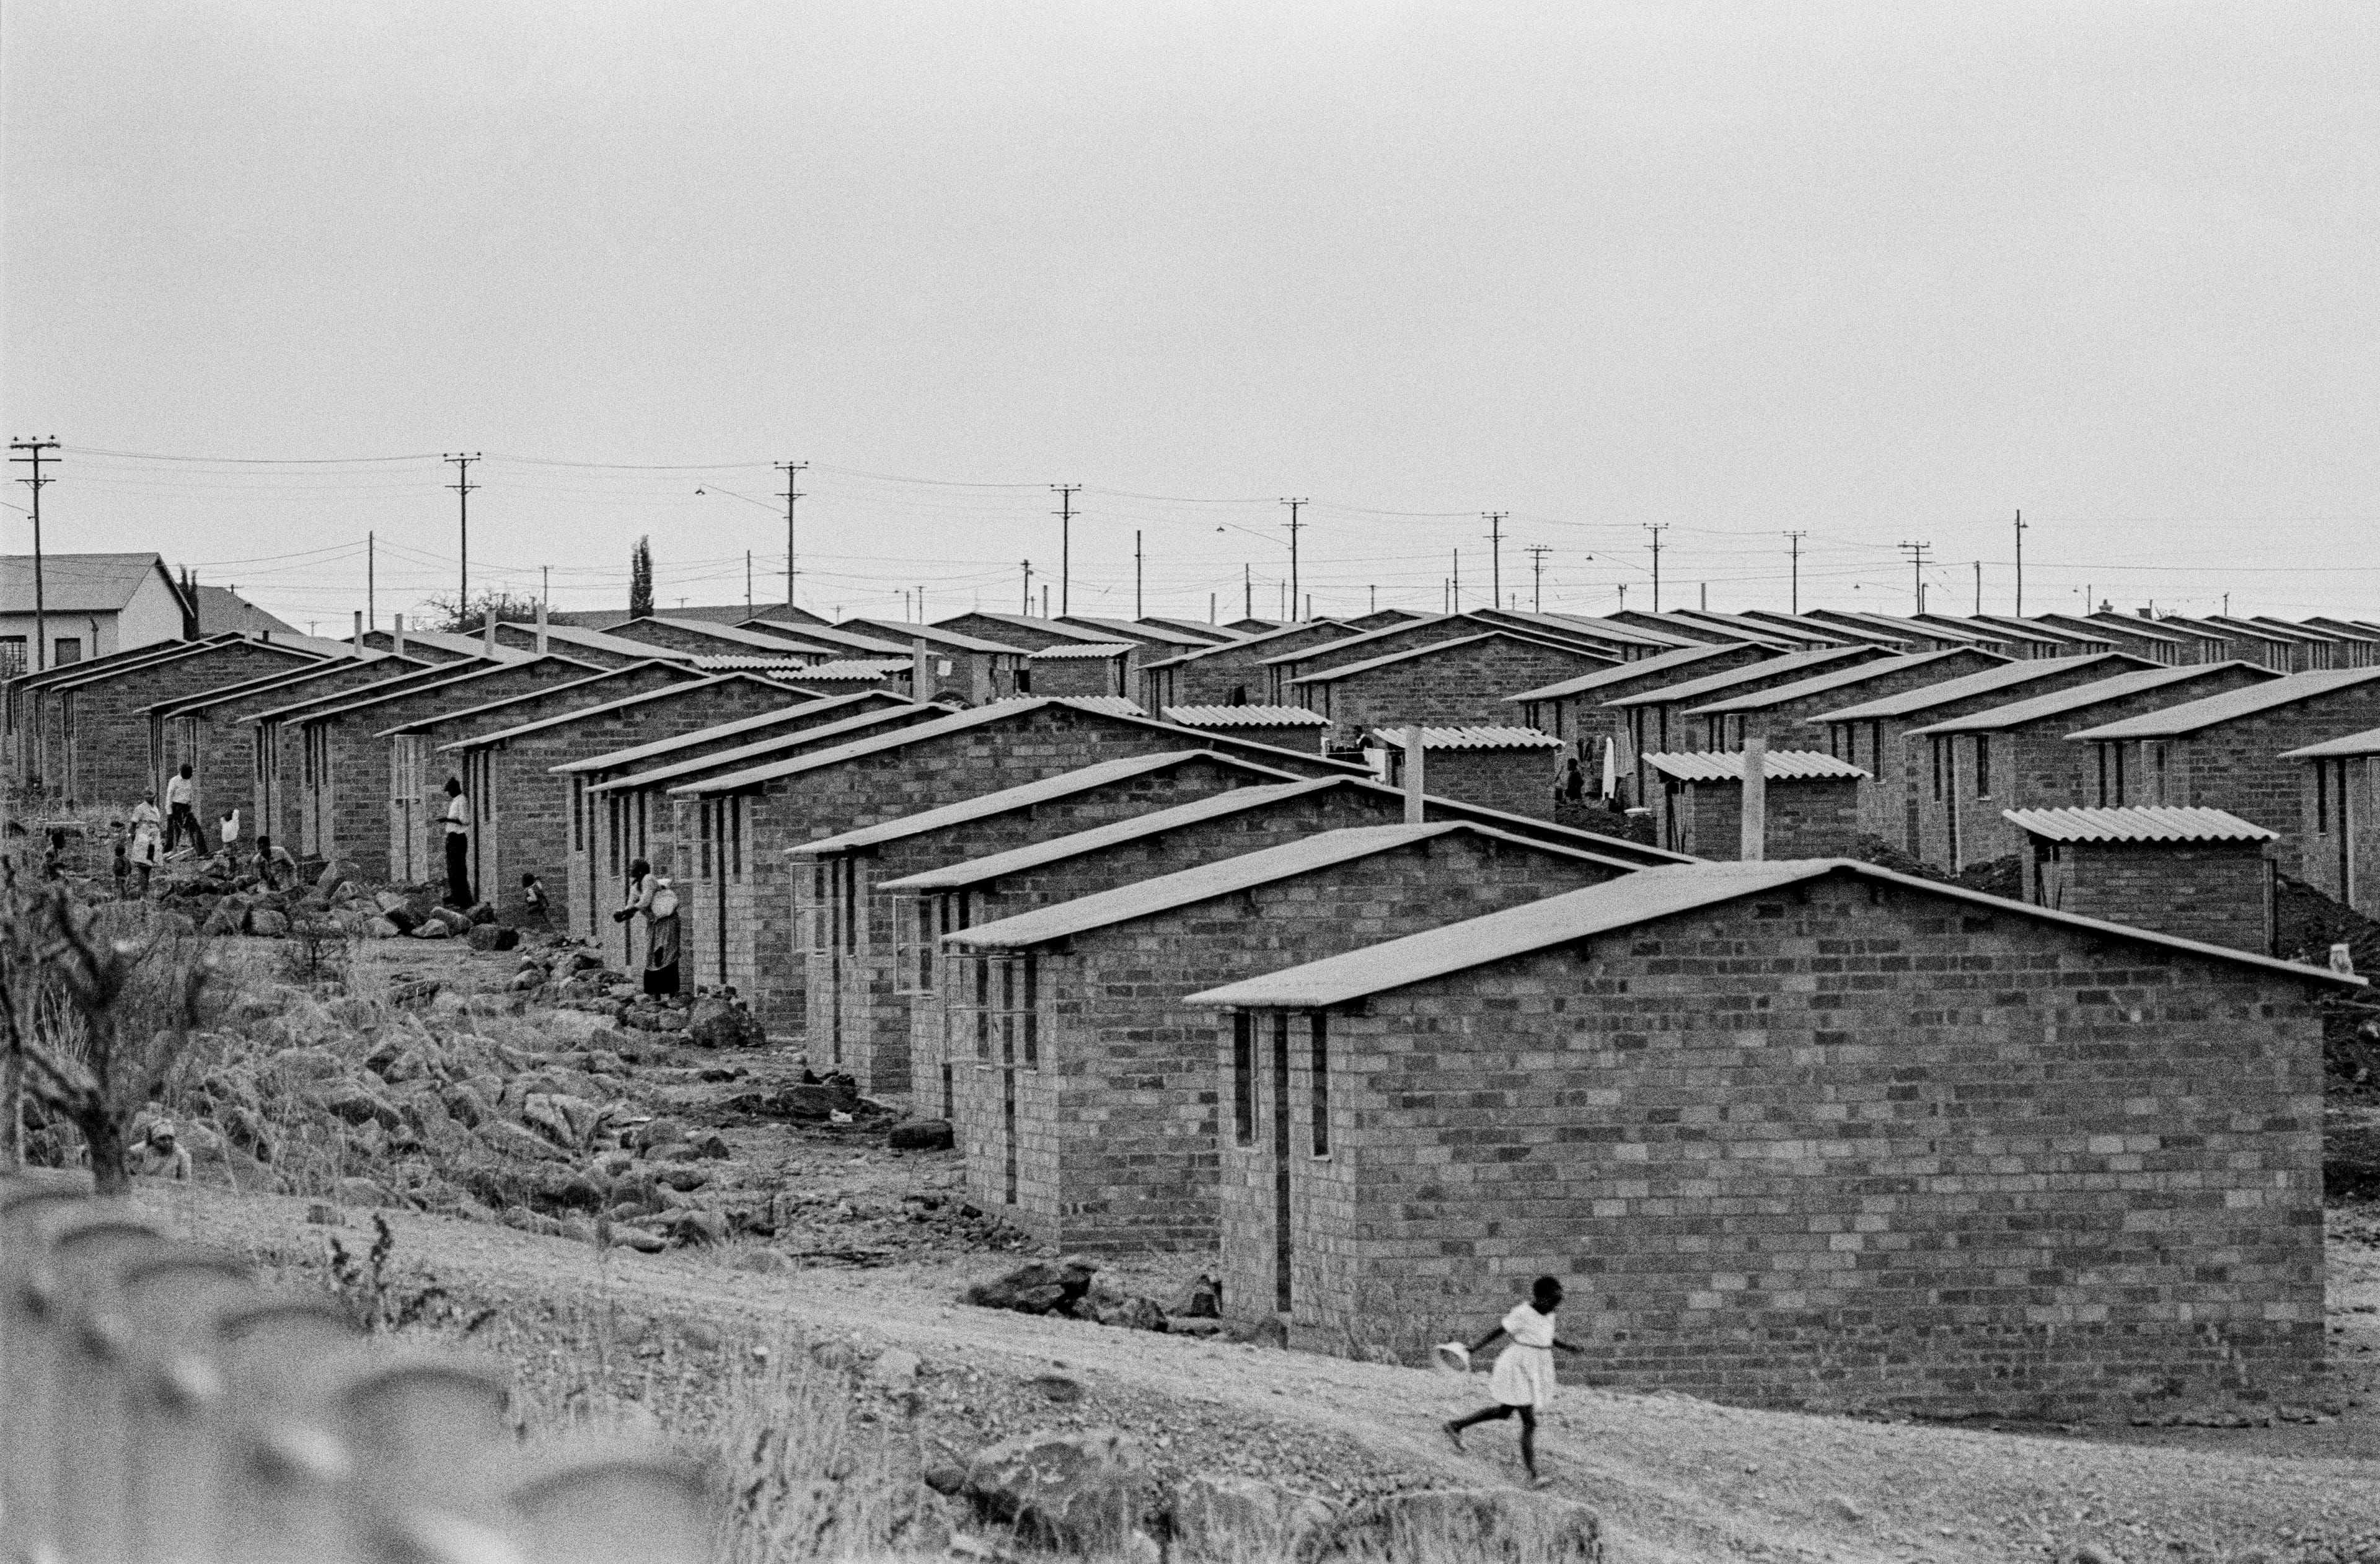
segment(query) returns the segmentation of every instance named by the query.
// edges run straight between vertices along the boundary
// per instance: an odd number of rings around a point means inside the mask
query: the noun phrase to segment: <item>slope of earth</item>
[[[916,1449],[960,1454],[1010,1433],[1051,1426],[1123,1426],[1142,1437],[1161,1473],[1244,1471],[1341,1497],[1427,1484],[1510,1482],[1518,1471],[1502,1428],[1478,1429],[1466,1457],[1446,1448],[1439,1422],[1482,1400],[1482,1386],[1421,1371],[955,1305],[955,1287],[1011,1262],[981,1252],[858,1268],[808,1267],[759,1275],[741,1267],[751,1248],[735,1243],[646,1255],[429,1213],[390,1212],[400,1259],[501,1323],[477,1341],[510,1363],[529,1394],[557,1363],[589,1360],[588,1319],[646,1358],[735,1361],[756,1351],[828,1345],[857,1360],[898,1349],[923,1361],[862,1416],[905,1429]],[[1566,1390],[1543,1439],[1556,1490],[1598,1509],[1622,1564],[1697,1564],[1718,1559],[1867,1562],[2188,1558],[2292,1564],[2380,1558],[2380,1490],[2360,1423],[2364,1407],[2328,1425],[2338,1453],[2301,1454],[2301,1425],[2241,1432],[2265,1441],[2263,1450],[2144,1448],[2116,1431],[2089,1438],[1750,1412],[1681,1398]],[[302,1199],[142,1182],[137,1198],[161,1220],[191,1238],[246,1254],[294,1280],[320,1280],[327,1238]]]

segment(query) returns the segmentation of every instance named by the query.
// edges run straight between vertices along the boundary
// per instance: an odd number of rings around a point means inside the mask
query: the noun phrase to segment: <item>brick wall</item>
[[[1426,759],[1425,786],[1429,794],[1548,821],[1553,818],[1560,750],[1513,747],[1492,749],[1430,749]],[[1402,752],[1391,751],[1398,763],[1389,781],[1402,787]]]
[[[2366,915],[2380,914],[2380,769],[2372,757],[2345,757],[2298,762],[2301,802],[2299,878]]]
[[[1816,734],[1810,720],[1845,706],[1888,697],[2006,665],[2007,660],[1972,651],[1956,651],[1918,666],[1874,675],[1851,685],[1728,715],[1722,723],[1717,718],[1688,725],[1689,748],[1741,750],[1747,736],[1764,736],[1772,749],[1813,747]]]
[[[1246,725],[1234,723],[1227,726],[1219,724],[1210,727],[1197,724],[1184,724],[1197,732],[1208,732],[1248,742],[1264,744],[1305,754],[1318,753],[1322,749],[1327,728],[1311,724]],[[1158,709],[1148,707],[1151,716],[1159,715]]]
[[[1510,725],[1512,709],[1502,698],[1509,694],[1610,666],[1609,661],[1589,652],[1499,635],[1328,681],[1293,685],[1286,699],[1330,720],[1330,743],[1350,744],[1370,726],[1401,726],[1415,721],[1433,726]]]
[[[350,860],[366,880],[388,879],[393,872],[389,741],[378,736],[387,730],[443,712],[586,677],[595,671],[557,658],[463,674],[373,701],[370,705],[291,722],[296,732],[285,739],[299,754],[301,831],[308,855]],[[404,826],[415,842],[427,842],[426,825],[417,820]],[[429,876],[443,876],[443,860],[431,858]]]
[[[1645,802],[1659,791],[1659,779],[1644,764],[1644,755],[1702,748],[1694,734],[1704,731],[1701,720],[1684,718],[1683,712],[1724,697],[1719,695],[1706,693],[1680,698],[1646,700],[1640,697],[1606,697],[1607,701],[1627,699],[1633,703],[1616,708],[1620,741],[1619,766],[1623,795],[1629,804]],[[1828,668],[1803,666],[1794,670],[1746,672],[1742,683],[1724,692],[1728,697],[1773,688],[1823,673]],[[1868,661],[1887,655],[1880,648]]]
[[[2025,857],[2025,900],[2064,911],[2260,954],[2272,954],[2271,867],[2262,842],[2049,843],[2028,838]]]
[[[127,812],[157,780],[146,711],[149,707],[271,673],[302,667],[311,661],[287,649],[244,641],[205,647],[184,655],[125,669],[116,674],[56,694],[52,702],[60,709],[64,786],[67,796],[81,804]],[[239,799],[239,790],[225,785],[198,799],[202,819]]]
[[[1764,857],[1772,860],[1852,855],[1861,830],[1858,778],[1770,779],[1765,785],[1767,826]],[[1737,780],[1673,783],[1662,790],[1661,843],[1675,851],[1715,861],[1735,861],[1742,856],[1742,783]]]
[[[1293,1342],[1322,1351],[1469,1338],[1497,1320],[1541,1273],[1569,1279],[1564,1334],[1589,1348],[1583,1368],[1597,1383],[1748,1403],[2048,1418],[2092,1417],[2223,1396],[2294,1399],[2323,1359],[2320,1038],[2305,987],[2283,976],[2065,932],[2023,917],[1845,880],[1741,902],[1385,993],[1328,1020],[1330,1157],[1309,1158],[1305,1037],[1290,1049]],[[1276,1276],[1270,1117],[1250,1149],[1226,1148],[1223,1255],[1226,1312],[1244,1317],[1271,1314]]]
[[[264,811],[266,790],[260,784],[259,728],[247,718],[310,697],[370,686],[410,672],[407,664],[384,658],[359,661],[350,658],[329,661],[301,677],[176,716],[162,726],[154,772],[162,799],[164,777],[185,761],[192,765],[218,816],[225,806],[241,807],[243,837],[266,834],[296,852],[296,837],[279,832]]]
[[[1273,661],[1264,672],[1269,683],[1261,695],[1252,686],[1247,698],[1251,703],[1305,704],[1289,690],[1292,683],[1318,672],[1482,633],[1487,626],[1476,621],[1456,617],[1441,617],[1404,623],[1357,637],[1338,637],[1298,649],[1303,653],[1286,661]],[[1279,652],[1267,652],[1259,663],[1284,656]],[[1512,689],[1533,687],[1523,684]]]
[[[2283,833],[2272,853],[2280,873],[2301,876],[2306,843],[2302,831],[2300,762],[2279,758],[2284,751],[2380,727],[2380,680],[2204,730],[2169,742],[2164,760],[2168,803],[2223,809]],[[2146,795],[2126,798],[2125,802],[2153,802],[2158,773],[2157,741],[2127,744],[2127,790]],[[2114,746],[2076,744],[2087,751]]]
[[[629,666],[651,655],[607,648],[593,648],[579,643],[549,637],[547,649],[597,668],[609,670]],[[498,646],[513,650],[534,651],[536,639],[535,629],[500,622],[497,630]]]
[[[1710,654],[1683,666],[1658,670],[1609,683],[1580,694],[1507,707],[1520,711],[1522,724],[1536,727],[1567,742],[1585,763],[1600,768],[1600,745],[1609,739],[1623,746],[1618,763],[1624,778],[1633,758],[1625,750],[1626,724],[1622,714],[1605,706],[1609,701],[1745,666],[1776,655],[1766,649],[1746,645],[1713,648]],[[1599,769],[1594,778],[1599,787]]]
[[[1220,1214],[1219,1167],[1229,1104],[1219,1098],[1216,1061],[1230,1040],[1229,1020],[1183,1002],[1188,993],[1610,879],[1612,870],[1519,844],[1459,832],[1342,864],[1268,886],[1075,936],[1039,960],[1039,1068],[1009,1068],[976,1054],[970,1027],[957,1073],[968,1100],[961,1120],[971,1187],[997,1182],[998,1209],[1044,1243],[1099,1251],[1197,1248],[1215,1243]],[[1014,1092],[1015,1200],[1005,1198],[1010,1131],[1005,1101]]]
[[[728,910],[726,979],[749,1000],[755,1013],[772,1030],[792,1031],[806,1026],[807,961],[794,954],[792,885],[784,848],[1116,758],[1175,751],[1184,745],[1182,733],[1059,705],[1033,705],[1003,718],[767,783],[753,803],[746,879],[710,891]],[[1262,762],[1300,775],[1335,771],[1321,758],[1266,749]]]
[[[1112,658],[1066,658],[1034,661],[1030,665],[1032,694],[1038,697],[1101,697],[1124,695],[1126,689],[1125,668],[1129,654],[1119,654]]]
[[[1262,665],[1266,660],[1288,655],[1355,635],[1350,627],[1335,622],[1320,621],[1290,628],[1246,644],[1227,645],[1172,667],[1142,668],[1137,698],[1153,714],[1167,706],[1213,704],[1267,704],[1273,685],[1272,673]]]
[[[2210,667],[2204,677],[2134,694],[1991,734],[1993,786],[1989,796],[1979,796],[1974,786],[1975,756],[1973,734],[1915,739],[1909,764],[1918,770],[1919,855],[1925,861],[1953,869],[2017,853],[2023,846],[2017,832],[2000,818],[2002,810],[2093,806],[2119,801],[2100,796],[2096,758],[2088,745],[2066,743],[2066,734],[2262,682],[2262,675],[2237,666]]]

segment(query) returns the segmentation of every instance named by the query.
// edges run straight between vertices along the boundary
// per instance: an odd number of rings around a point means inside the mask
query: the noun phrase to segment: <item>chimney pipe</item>
[[[541,598],[536,609],[534,649],[539,656],[546,655],[549,649],[547,605]]]
[[[1766,835],[1766,737],[1747,734],[1743,740],[1740,858],[1750,863],[1765,859]]]
[[[1404,755],[1404,824],[1415,825],[1426,823],[1425,730],[1418,723],[1406,728],[1403,744]]]
[[[365,660],[369,654],[366,645],[362,611],[355,611],[354,615],[354,655],[357,660]]]
[[[930,699],[935,693],[933,675],[929,665],[927,643],[921,638],[912,641],[912,681],[911,693],[913,700],[922,703]]]
[[[486,657],[492,661],[495,658],[497,645],[495,631],[496,623],[492,602],[486,612],[483,621],[483,640]]]
[[[393,614],[392,637],[393,655],[403,656],[406,651],[405,617],[402,612]]]

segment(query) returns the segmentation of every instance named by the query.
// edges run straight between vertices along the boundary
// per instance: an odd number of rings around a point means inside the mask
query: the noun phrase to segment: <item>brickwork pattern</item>
[[[1538,819],[1553,819],[1560,750],[1536,748],[1463,750],[1432,749],[1426,758],[1426,789],[1434,794]]]
[[[1859,780],[1849,778],[1768,779],[1765,786],[1766,858],[1773,860],[1853,855],[1860,831]],[[1742,783],[1731,781],[1682,783],[1663,789],[1662,842],[1675,851],[1715,861],[1735,861],[1742,857]]]
[[[1690,723],[1686,747],[1697,750],[1741,750],[1748,735],[1764,737],[1772,749],[1812,747],[1811,719],[1849,705],[1883,699],[2005,665],[2006,660],[1970,651],[1958,651],[1916,667],[1875,675],[1852,685],[1727,716],[1723,734],[1712,731],[1721,725],[1718,718]]]
[[[157,779],[146,710],[149,707],[271,673],[306,666],[304,658],[254,642],[232,642],[126,670],[103,681],[56,694],[48,703],[59,711],[60,764],[67,795],[82,804],[127,811]],[[217,790],[225,804],[237,799],[237,791]]]
[[[1274,663],[1269,671],[1269,685],[1261,696],[1252,687],[1247,697],[1251,703],[1304,704],[1289,688],[1297,680],[1321,671],[1482,633],[1489,627],[1479,622],[1463,618],[1448,617],[1408,623],[1357,637],[1340,637],[1313,645],[1293,661]],[[1499,694],[1535,686],[1521,684]],[[1268,658],[1282,655],[1268,652]]]
[[[1248,704],[1264,704],[1273,687],[1273,673],[1262,666],[1265,661],[1351,637],[1357,632],[1333,622],[1318,622],[1295,627],[1245,646],[1226,646],[1172,668],[1143,668],[1136,699],[1153,714],[1169,706]]]
[[[1627,749],[1627,724],[1622,714],[1605,706],[1609,701],[1749,665],[1773,655],[1757,647],[1739,646],[1715,649],[1713,654],[1682,667],[1655,671],[1632,679],[1623,679],[1578,695],[1523,704],[1522,723],[1548,732],[1570,744],[1583,762],[1600,763],[1600,745],[1609,739],[1621,747],[1615,762],[1623,777],[1633,768],[1633,756]]]
[[[1597,1383],[1756,1404],[2067,1418],[2226,1396],[2290,1400],[2323,1361],[2320,1039],[2306,987],[2286,976],[2088,937],[1916,892],[1830,881],[1792,896],[1755,898],[1375,997],[1357,1013],[1330,1016],[1330,1158],[1306,1157],[1306,1081],[1293,1081],[1293,1343],[1340,1352],[1395,1323],[1408,1345],[1479,1331],[1545,1272],[1570,1279],[1569,1326]],[[1274,1298],[1270,1118],[1250,1149],[1226,1148],[1222,1245],[1226,1308],[1262,1314]]]
[[[2349,688],[2171,740],[2166,761],[2168,788],[2180,794],[2171,803],[2226,810],[2283,833],[2273,846],[2274,861],[2281,873],[2301,877],[2306,856],[2300,799],[2301,762],[2279,758],[2285,751],[2380,726],[2380,682]],[[2137,741],[2128,746],[2128,785],[2153,787],[2155,771],[2153,741]],[[2100,746],[2074,745],[2088,751]]]
[[[1221,1113],[1217,1061],[1230,1036],[1229,1019],[1183,1001],[1200,988],[1279,969],[1609,879],[1612,869],[1520,845],[1458,833],[1342,864],[1253,891],[1076,936],[1039,959],[1043,1006],[1039,1070],[1016,1072],[1018,1201],[996,1207],[1044,1243],[1087,1251],[1196,1248],[1214,1243],[1219,1231]],[[958,1070],[970,1187],[990,1194],[1005,1172],[1004,1071],[996,1065]]]
[[[1125,673],[1129,653],[1111,658],[1069,658],[1037,661],[1031,664],[1032,694],[1038,697],[1106,697],[1125,695],[1130,685]]]
[[[2367,915],[2380,915],[2380,762],[2367,756],[2297,762],[2301,794],[2299,878]]]
[[[2026,869],[2026,900],[2075,914],[2261,954],[2272,954],[2271,868],[2262,842],[2044,843],[2030,842]]]
[[[1591,652],[1500,636],[1324,682],[1292,685],[1285,699],[1330,720],[1330,743],[1353,743],[1366,728],[1418,722],[1433,726],[1506,725],[1512,710],[1503,697],[1512,693],[1588,673],[1611,664]]]

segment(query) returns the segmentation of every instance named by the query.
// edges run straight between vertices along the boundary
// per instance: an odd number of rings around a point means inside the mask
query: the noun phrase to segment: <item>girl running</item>
[[[1576,1354],[1583,1349],[1556,1336],[1554,1316],[1565,1295],[1559,1279],[1548,1276],[1535,1280],[1530,1303],[1516,1305],[1500,1323],[1466,1350],[1473,1355],[1482,1352],[1501,1334],[1512,1342],[1497,1357],[1489,1386],[1496,1403],[1470,1415],[1443,1424],[1444,1432],[1457,1451],[1463,1451],[1462,1430],[1485,1422],[1504,1420],[1517,1412],[1521,1421],[1520,1450],[1532,1486],[1544,1486],[1548,1480],[1539,1476],[1536,1460],[1535,1438],[1538,1412],[1550,1404],[1556,1382],[1552,1356],[1555,1348]]]

